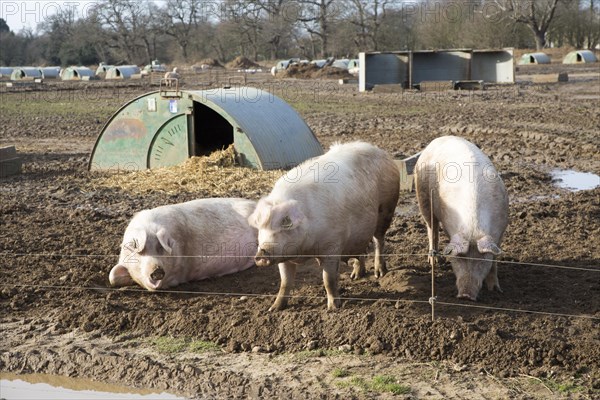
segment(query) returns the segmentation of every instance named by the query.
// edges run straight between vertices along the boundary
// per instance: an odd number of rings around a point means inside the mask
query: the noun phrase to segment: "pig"
[[[365,254],[370,243],[374,243],[375,259],[375,277],[381,277],[387,272],[382,254],[384,247],[384,236],[391,223],[399,195],[399,171],[394,161],[385,151],[365,142],[353,142],[345,144],[334,144],[325,155],[308,160],[289,171],[276,182],[270,194],[259,200],[255,210],[248,219],[250,225],[258,229],[258,249],[254,260],[259,267],[278,264],[281,280],[280,288],[275,301],[269,310],[280,310],[286,308],[289,295],[294,283],[297,265],[316,260],[323,271],[323,280],[327,295],[327,310],[335,309],[340,306],[338,291],[338,272],[340,261],[347,261],[352,257],[353,264],[352,278],[356,279],[365,275]]]
[[[442,253],[449,256],[453,271],[455,275],[459,298],[476,301],[484,280],[489,291],[495,289],[501,292],[497,274],[495,257],[501,253],[500,247],[503,235],[508,224],[508,197],[502,179],[489,158],[474,144],[462,138],[451,136],[444,136],[434,140],[424,149],[417,162],[415,187],[420,211],[427,225],[429,243],[430,257],[438,250],[438,237],[440,222],[450,241]]]
[[[137,284],[151,291],[168,288],[186,282],[225,275],[241,271],[254,265],[253,258],[257,244],[257,230],[248,225],[247,219],[256,206],[256,202],[237,198],[211,198],[164,206],[142,211],[134,215],[124,233],[119,261],[110,271],[109,278],[111,286],[123,286]]]

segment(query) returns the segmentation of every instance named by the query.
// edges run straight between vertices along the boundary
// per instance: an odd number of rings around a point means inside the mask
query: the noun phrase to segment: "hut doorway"
[[[193,136],[194,140],[193,147],[193,155],[200,156],[206,156],[217,150],[221,150],[225,149],[234,143],[234,139],[233,126],[221,115],[213,109],[197,101],[193,101]]]

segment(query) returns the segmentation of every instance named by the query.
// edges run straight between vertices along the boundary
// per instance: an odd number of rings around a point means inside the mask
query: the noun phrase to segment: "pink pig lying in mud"
[[[429,243],[429,250],[437,250],[440,221],[444,230],[450,238],[450,242],[443,251],[444,255],[463,257],[450,259],[457,281],[458,297],[476,301],[484,279],[488,289],[501,291],[498,280],[495,256],[501,253],[500,244],[508,222],[508,197],[504,184],[489,158],[474,144],[462,138],[450,136],[434,139],[424,150],[418,160],[416,168],[416,192],[421,213],[427,224]],[[433,221],[430,215],[433,207]]]
[[[243,199],[211,198],[164,206],[142,211],[134,215],[125,232],[118,264],[112,268],[109,277],[111,285],[116,286],[132,285],[136,283],[149,290],[155,290],[167,288],[186,282],[225,275],[244,270],[255,264],[253,258],[257,243],[257,231],[248,225],[247,219],[256,206],[256,202]]]
[[[327,295],[327,309],[339,308],[338,287],[338,270],[340,262],[356,256],[352,278],[357,278],[365,274],[364,256],[371,240],[375,249],[375,277],[383,276],[386,272],[385,262],[381,254],[384,246],[384,236],[391,223],[399,195],[399,172],[394,160],[384,151],[363,141],[345,144],[336,144],[324,155],[308,160],[289,171],[276,182],[272,191],[268,196],[260,200],[255,211],[249,218],[249,224],[258,229],[258,249],[255,259],[258,266],[278,264],[281,278],[280,290],[270,310],[279,310],[285,308],[295,279],[296,266],[315,259],[323,269],[323,280]]]

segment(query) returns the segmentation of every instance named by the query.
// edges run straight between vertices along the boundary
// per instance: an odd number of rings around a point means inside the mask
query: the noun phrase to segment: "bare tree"
[[[274,59],[279,56],[285,43],[289,42],[294,33],[298,10],[297,4],[295,0],[248,0],[252,3],[259,9],[265,12],[262,28],[262,41],[269,46],[270,59]]]
[[[544,48],[547,40],[546,36],[556,12],[557,7],[560,1],[572,1],[570,0],[494,0],[494,2],[500,10],[501,10],[510,18],[516,22],[524,24],[532,31],[536,43],[536,47],[539,51]]]
[[[189,57],[189,48],[195,38],[196,31],[203,18],[207,18],[203,14],[204,8],[201,0],[168,0],[165,6],[161,11],[163,24],[162,31],[168,35],[174,38],[179,46],[184,61],[187,62]]]
[[[339,7],[340,1],[336,2],[333,0],[300,0],[299,3],[303,6],[298,20],[302,22],[307,32],[314,38],[318,38],[321,43],[321,48],[319,53],[320,57],[326,57],[329,53],[328,42],[331,29],[332,20],[338,15],[340,11]]]
[[[157,6],[148,1],[124,0],[107,0],[97,4],[92,10],[92,15],[102,24],[108,45],[119,53],[122,61],[133,63],[149,62],[156,56],[155,49],[157,31],[155,14]]]
[[[353,8],[351,16],[349,18],[350,23],[356,26],[357,30],[356,36],[354,40],[359,50],[366,51],[372,50],[376,51],[379,50],[379,33],[381,25],[386,15],[386,8],[390,0],[351,0],[351,4]]]

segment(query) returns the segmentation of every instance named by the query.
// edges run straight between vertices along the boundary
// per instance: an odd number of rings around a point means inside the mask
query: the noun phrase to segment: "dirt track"
[[[86,172],[89,154],[103,122],[122,104],[145,90],[132,88],[121,89],[117,96],[95,96],[89,109],[77,108],[81,98],[73,94],[61,99],[67,109],[48,104],[40,93],[1,93],[0,145],[15,144],[24,158],[24,174],[0,180],[0,324],[0,371],[62,374],[168,390],[186,396],[204,398],[389,398],[392,394],[367,385],[375,376],[390,376],[411,389],[407,397],[426,398],[599,398],[600,390],[600,189],[572,193],[555,187],[548,172],[557,166],[600,174],[600,77],[586,70],[585,76],[565,84],[520,85],[477,92],[357,94],[354,87],[295,81],[286,82],[286,90],[274,89],[299,110],[325,147],[335,141],[368,140],[399,157],[416,153],[437,135],[457,134],[475,142],[494,160],[510,193],[510,222],[503,245],[499,276],[504,293],[483,291],[478,304],[455,299],[454,277],[447,263],[436,274],[437,298],[438,302],[436,322],[430,322],[430,273],[423,255],[427,249],[426,228],[417,212],[415,194],[402,194],[397,215],[387,236],[388,274],[380,279],[349,280],[349,268],[341,273],[342,309],[327,313],[320,271],[313,267],[300,268],[291,307],[280,313],[266,313],[280,284],[277,268],[251,269],[237,275],[183,285],[168,293],[108,289],[108,272],[116,261],[122,234],[134,211],[209,195],[186,185],[175,191],[111,187],[107,174]],[[220,351],[160,353],[153,341],[157,336],[217,343]],[[250,193],[228,192],[255,198],[268,193],[270,185],[266,174],[264,184]],[[553,268],[530,264],[558,265],[587,270]],[[514,312],[507,309],[535,311],[539,313]]]

